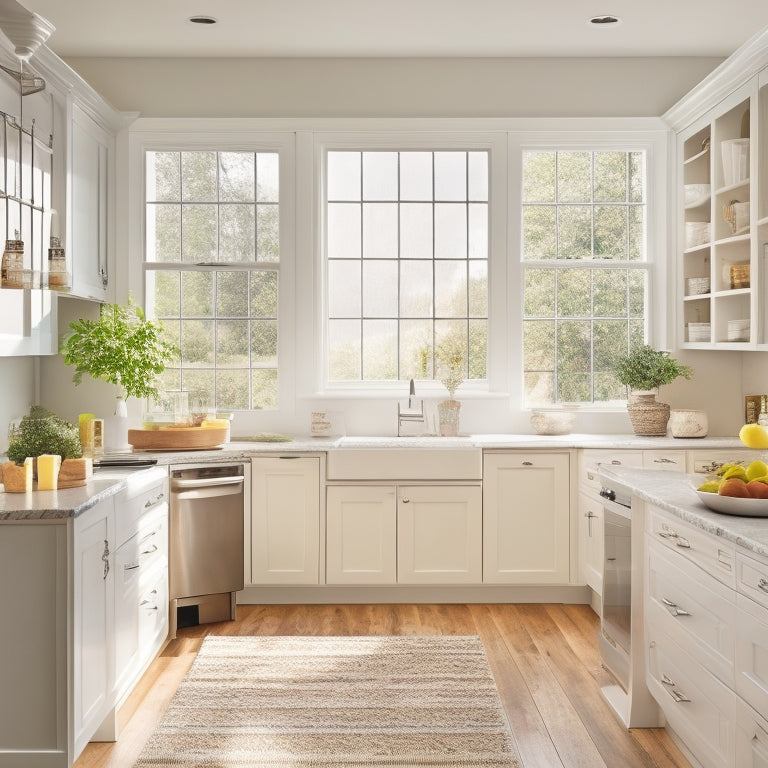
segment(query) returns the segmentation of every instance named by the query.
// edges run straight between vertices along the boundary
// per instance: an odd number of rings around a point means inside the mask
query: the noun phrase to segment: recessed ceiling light
[[[189,18],[188,20],[190,23],[202,25],[212,25],[217,23],[217,19],[213,17],[205,15],[197,15]]]
[[[620,19],[612,14],[604,14],[592,17],[588,21],[588,23],[598,26],[604,27],[620,24]]]

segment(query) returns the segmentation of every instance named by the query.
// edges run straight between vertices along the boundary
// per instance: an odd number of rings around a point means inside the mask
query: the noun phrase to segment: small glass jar
[[[2,288],[24,288],[24,242],[20,240],[6,240],[5,249],[2,258],[2,263],[0,267],[0,284]]]
[[[48,287],[53,290],[67,290],[69,286],[65,252],[58,237],[50,236],[50,246],[48,252]]]

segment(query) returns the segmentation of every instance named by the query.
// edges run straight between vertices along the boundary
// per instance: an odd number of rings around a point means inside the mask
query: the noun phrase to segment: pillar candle
[[[56,490],[58,486],[58,476],[61,464],[61,456],[57,455],[49,455],[45,454],[38,457],[37,462],[38,490]]]

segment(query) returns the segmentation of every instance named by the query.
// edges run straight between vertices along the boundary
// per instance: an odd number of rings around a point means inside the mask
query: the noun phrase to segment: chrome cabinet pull
[[[687,611],[678,606],[677,604],[665,598],[662,598],[662,602],[669,610],[672,615],[677,616],[690,616],[691,614]]]
[[[661,681],[664,685],[673,686],[675,685],[675,683],[665,672],[663,675],[662,673]]]
[[[673,531],[659,531],[658,534],[661,537],[668,539],[678,538],[678,534]]]
[[[140,553],[142,556],[145,555],[153,554],[154,552],[158,551],[158,547],[154,544],[152,544],[150,548],[144,550]]]
[[[691,548],[690,542],[686,539],[682,537],[676,536],[677,539],[675,543],[677,547],[684,548]]]
[[[674,464],[678,463],[674,460],[668,458],[660,457],[662,458],[658,458],[654,459],[654,463],[670,464]]]
[[[104,540],[104,550],[101,558],[104,564],[103,575],[103,580],[106,580],[108,574],[110,569],[109,562],[109,555],[110,553],[108,544],[108,540]]]
[[[622,464],[621,460],[613,459],[611,462],[612,465],[620,465]]]
[[[592,520],[598,517],[591,510],[584,515],[588,520],[588,535],[590,538],[593,536],[592,527]]]
[[[762,590],[763,591],[768,592],[768,581],[764,578],[760,578],[759,582],[758,583],[758,588]]]
[[[533,466],[533,462],[529,461],[523,461],[522,464],[522,466]]]
[[[137,564],[125,565],[124,567],[124,571],[130,571],[135,570],[140,568],[140,563],[135,563]]]
[[[148,509],[163,500],[164,496],[164,492],[160,492],[154,499],[149,499],[145,502],[144,509]]]
[[[691,701],[685,694],[678,690],[673,688],[673,689],[669,691],[670,694],[675,701],[679,703],[684,702],[689,702]]]

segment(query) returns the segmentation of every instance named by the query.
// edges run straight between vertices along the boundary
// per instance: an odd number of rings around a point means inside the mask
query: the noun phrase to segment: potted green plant
[[[655,399],[659,387],[671,383],[680,376],[690,380],[694,371],[688,366],[681,364],[666,351],[656,350],[648,344],[633,348],[627,355],[619,356],[616,361],[616,372],[618,380],[627,386],[630,394],[627,408],[636,435],[666,435],[670,406]]]
[[[177,348],[162,338],[162,325],[148,319],[140,307],[129,301],[128,305],[106,304],[101,306],[98,320],[81,318],[72,322],[60,350],[66,365],[75,366],[74,384],[81,384],[84,373],[97,380],[102,380],[118,387],[115,416],[121,420],[119,429],[122,433],[115,448],[126,448],[127,414],[125,399],[129,397],[144,398],[157,396],[156,379],[178,352]]]
[[[35,459],[42,454],[60,455],[62,459],[79,458],[82,454],[78,428],[39,405],[32,405],[29,413],[9,429],[9,442],[7,452],[8,459],[21,465],[27,457]]]

